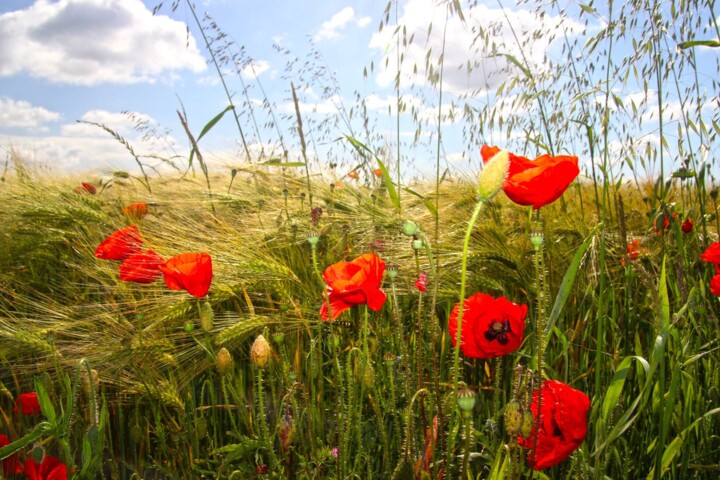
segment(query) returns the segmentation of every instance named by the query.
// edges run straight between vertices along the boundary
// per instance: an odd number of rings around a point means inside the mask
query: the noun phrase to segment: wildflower
[[[689,218],[687,218],[683,223],[681,226],[681,230],[686,234],[690,233],[693,229],[694,225],[693,221]]]
[[[153,282],[161,276],[160,266],[166,262],[162,257],[151,250],[142,252],[138,252],[128,256],[120,266],[119,271],[119,277],[121,281],[131,282],[143,284],[148,284]]]
[[[720,264],[720,242],[714,242],[700,255],[700,259],[708,263],[716,264]]]
[[[340,314],[354,305],[365,304],[373,311],[380,311],[387,297],[380,287],[386,263],[373,253],[367,253],[349,262],[341,261],[327,267],[323,273],[323,277],[326,283],[332,315],[334,321]],[[320,313],[322,320],[328,320],[328,304],[324,301]]]
[[[19,461],[18,454],[16,453],[3,460],[2,461],[2,474],[6,477],[17,474],[22,473],[23,470],[21,462]],[[0,434],[0,448],[1,448],[10,444],[9,438],[5,434]]]
[[[28,480],[67,480],[67,466],[61,462],[58,458],[49,455],[45,455],[42,461],[38,464],[32,456],[28,458],[25,464],[25,474],[28,478]]]
[[[678,215],[677,212],[670,213],[666,211],[664,211],[654,220],[653,225],[656,235],[659,235],[669,228],[671,219],[676,219]],[[662,227],[658,227],[659,224],[662,224]]]
[[[557,200],[579,173],[578,158],[574,156],[551,156],[544,154],[532,161],[526,158],[509,153],[510,164],[507,177],[504,182],[503,189],[508,197],[514,202],[520,205],[532,205],[534,209],[538,209]],[[492,147],[485,145],[481,148],[482,159],[486,163],[501,150],[497,147]]]
[[[158,267],[164,276],[164,280],[167,287],[174,290],[185,290],[190,294],[198,298],[203,298],[207,293],[213,278],[212,261],[210,254],[204,253],[183,253],[172,258]]]
[[[253,343],[250,350],[250,357],[251,361],[256,367],[263,368],[268,364],[272,356],[272,350],[269,344],[263,335],[260,333]]]
[[[348,178],[356,180],[359,179],[359,174],[357,170],[350,171],[347,175]]]
[[[378,168],[372,171],[376,177],[381,177],[382,175],[382,169]]]
[[[125,207],[124,211],[127,216],[133,218],[137,219],[141,219],[145,217],[148,213],[148,207],[146,203],[133,203]]]
[[[336,458],[338,458],[339,454],[339,452],[338,447],[334,447],[331,452],[332,455]]]
[[[15,402],[15,406],[13,412],[17,415],[20,411],[25,415],[32,415],[41,413],[41,411],[36,391],[28,393],[23,393],[19,395]]]
[[[534,417],[535,426],[527,438],[519,436],[518,443],[523,447],[532,449],[535,444],[535,437],[537,436],[536,450],[528,454],[529,465],[535,470],[543,470],[559,463],[566,458],[582,444],[587,433],[587,414],[590,407],[590,401],[587,395],[563,383],[552,380],[546,380],[542,385],[542,413],[538,421],[538,391],[534,392],[530,409]]]
[[[716,274],[711,279],[709,284],[710,288],[710,292],[715,295],[720,296],[720,274]]]
[[[123,229],[115,231],[99,244],[95,251],[95,257],[107,260],[123,260],[131,255],[140,251],[142,244],[142,239],[140,233],[135,225],[132,225]]]
[[[89,194],[94,195],[97,193],[97,188],[93,185],[89,183],[83,182],[81,184],[81,192],[84,192]]]
[[[427,288],[427,276],[425,271],[421,272],[418,279],[414,283],[416,288],[421,292],[426,292]]]
[[[627,248],[627,253],[626,258],[630,261],[634,261],[638,259],[641,253],[646,251],[640,245],[641,240],[637,239],[630,243]],[[626,260],[624,257],[621,261],[621,264],[624,265],[626,264]]]
[[[313,208],[310,213],[311,221],[313,225],[317,225],[319,222],[323,213],[323,208],[318,206]]]
[[[269,473],[269,467],[265,464],[261,464],[257,466],[256,465],[255,473],[258,475],[268,475]]]
[[[478,293],[465,300],[464,305],[460,348],[465,356],[476,358],[491,358],[504,355],[517,349],[522,342],[525,324],[524,320],[528,309],[527,305],[518,305],[503,297],[495,298],[490,295],[482,293]],[[460,304],[458,302],[452,310],[449,321],[449,331],[452,343],[455,347]]]

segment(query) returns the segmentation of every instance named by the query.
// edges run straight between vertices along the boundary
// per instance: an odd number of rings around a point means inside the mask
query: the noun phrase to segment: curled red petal
[[[95,251],[95,257],[107,260],[123,260],[134,253],[139,252],[142,247],[142,239],[140,233],[135,225],[132,225],[123,229],[115,231],[99,244]]]
[[[183,253],[172,258],[158,267],[164,276],[165,283],[168,288],[175,290],[185,290],[192,295],[198,298],[204,297],[207,293],[211,284],[213,275],[212,264],[212,260],[209,254],[204,253]]]
[[[151,283],[158,279],[162,274],[159,267],[165,263],[163,258],[150,249],[144,252],[139,252],[131,255],[120,265],[119,272],[119,277],[121,281],[131,282],[143,284]]]

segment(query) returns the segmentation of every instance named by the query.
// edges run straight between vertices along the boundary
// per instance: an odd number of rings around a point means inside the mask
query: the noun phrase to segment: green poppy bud
[[[476,394],[474,391],[467,388],[463,388],[458,391],[457,396],[457,404],[463,414],[472,412],[474,408],[476,401]]]
[[[211,304],[206,301],[201,304],[199,308],[200,312],[200,324],[203,331],[208,332],[212,330],[214,317],[214,313]]]
[[[480,174],[478,182],[478,196],[481,201],[488,201],[498,193],[506,179],[510,162],[509,155],[506,150],[500,150],[486,163]]]
[[[508,434],[512,437],[520,433],[523,423],[523,410],[519,400],[511,400],[507,405],[504,412],[505,428]]]
[[[407,236],[414,236],[419,232],[419,228],[417,224],[412,221],[408,220],[403,223],[403,224],[401,229],[403,234]]]
[[[217,353],[216,365],[218,372],[222,375],[229,373],[232,369],[234,362],[232,356],[228,350],[224,347]]]
[[[534,420],[532,412],[530,410],[526,410],[523,415],[521,428],[520,433],[523,438],[529,438],[532,432],[534,424]]]

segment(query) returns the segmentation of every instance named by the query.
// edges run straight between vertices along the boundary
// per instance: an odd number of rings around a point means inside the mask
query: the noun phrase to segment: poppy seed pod
[[[457,404],[463,414],[472,412],[474,408],[476,401],[476,394],[474,391],[467,388],[461,388],[457,393]]]
[[[255,340],[251,346],[250,355],[251,361],[255,367],[263,368],[267,366],[272,356],[272,351],[270,345],[261,333]]]
[[[510,162],[509,157],[509,153],[505,150],[500,150],[486,163],[480,174],[478,182],[478,196],[481,201],[488,201],[497,194],[502,187],[507,177]]]
[[[505,429],[510,436],[516,436],[521,432],[523,424],[523,410],[520,402],[514,399],[508,403],[505,409],[504,415]],[[531,421],[532,423],[532,416]]]
[[[216,365],[218,372],[222,375],[229,373],[232,369],[234,362],[232,356],[228,350],[223,347],[218,352],[216,360]]]
[[[201,304],[199,308],[200,324],[203,331],[208,332],[212,330],[214,318],[214,313],[211,304],[206,301]]]

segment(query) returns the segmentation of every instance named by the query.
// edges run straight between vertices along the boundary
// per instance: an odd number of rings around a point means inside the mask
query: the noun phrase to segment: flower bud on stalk
[[[223,347],[218,351],[216,362],[216,366],[218,371],[221,375],[225,375],[231,371],[234,363],[232,356],[228,350]]]
[[[481,201],[488,201],[497,194],[502,187],[508,173],[508,169],[510,164],[509,155],[506,150],[499,150],[485,165],[479,176],[478,185],[478,196]]]
[[[255,340],[251,347],[250,354],[251,361],[255,367],[263,368],[267,366],[272,356],[272,351],[270,345],[261,333]]]

